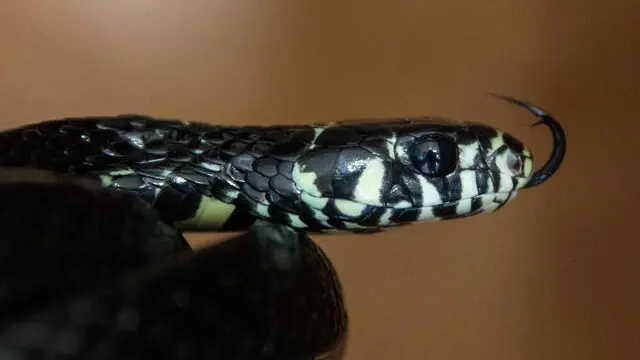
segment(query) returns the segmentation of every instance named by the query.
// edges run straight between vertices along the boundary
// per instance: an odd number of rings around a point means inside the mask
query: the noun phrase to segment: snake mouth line
[[[341,199],[337,199],[343,205],[341,213],[328,213],[325,207],[307,203],[313,210],[316,216],[323,217],[324,222],[330,219],[340,219],[344,226],[351,229],[379,227],[387,227],[419,221],[436,221],[467,217],[479,214],[493,212],[501,208],[508,202],[516,197],[517,191],[495,192],[466,197],[453,201],[447,201],[426,206],[398,208],[398,207],[364,205],[354,201]],[[358,212],[348,213],[347,209],[352,207],[362,210]]]
[[[458,200],[443,202],[438,204],[421,207],[416,207],[404,210],[413,211],[422,210],[418,220],[443,220],[455,218],[466,217],[484,213],[493,212],[501,208],[517,196],[517,191],[501,192],[489,193],[462,198]],[[403,210],[397,209],[389,208],[393,210]]]

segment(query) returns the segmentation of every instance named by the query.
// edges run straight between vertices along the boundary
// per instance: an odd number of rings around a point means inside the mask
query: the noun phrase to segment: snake
[[[450,220],[495,212],[514,199],[520,190],[536,187],[551,178],[563,161],[567,143],[564,130],[553,116],[534,105],[508,96],[494,95],[531,112],[551,131],[554,147],[548,160],[536,170],[531,150],[508,132],[475,122],[458,122],[439,116],[357,119],[305,125],[240,126],[157,118],[137,114],[60,118],[0,131],[0,226],[2,237],[0,251],[0,359],[135,359],[304,360],[344,357],[348,335],[348,316],[337,271],[321,248],[309,237],[315,234],[345,232],[363,235],[420,222]],[[226,240],[197,249],[189,245],[183,234],[194,231],[228,233]]]

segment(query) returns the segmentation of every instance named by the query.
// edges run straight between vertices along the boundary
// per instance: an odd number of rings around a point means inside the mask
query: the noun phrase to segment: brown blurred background
[[[338,1],[306,2],[289,0],[253,1],[158,0],[62,1],[28,0],[0,4],[0,117],[2,128],[56,117],[134,113],[220,123],[254,124],[303,123],[358,117],[434,114],[487,123],[512,132],[533,148],[539,162],[547,158],[552,141],[544,128],[527,129],[533,118],[523,111],[488,97],[487,92],[500,92],[534,102],[558,117],[566,128],[569,144],[565,165],[550,183],[520,194],[517,200],[497,213],[464,220],[418,225],[373,236],[328,236],[315,238],[333,259],[343,281],[351,317],[351,334],[346,359],[640,359],[640,256],[638,212],[640,122],[638,107],[640,100],[640,3],[631,1],[505,1]],[[192,239],[199,244],[212,237],[200,235]]]

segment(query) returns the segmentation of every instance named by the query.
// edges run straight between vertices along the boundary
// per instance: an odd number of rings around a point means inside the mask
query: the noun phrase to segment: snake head
[[[559,167],[562,157],[554,156],[540,171],[535,171],[532,153],[520,140],[505,132],[482,124],[470,123],[456,123],[440,117],[424,117],[393,120],[378,120],[337,123],[320,130],[310,149],[295,162],[292,176],[308,215],[326,227],[342,229],[362,229],[386,227],[415,221],[452,219],[496,211],[515,197],[520,189],[537,185],[545,181]],[[564,140],[555,142],[554,154],[564,153]],[[553,125],[562,130],[554,120]]]

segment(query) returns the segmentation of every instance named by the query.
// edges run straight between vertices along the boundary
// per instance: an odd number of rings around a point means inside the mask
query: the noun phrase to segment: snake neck
[[[300,199],[292,180],[293,163],[308,146],[302,141],[301,135],[313,133],[315,128],[311,126],[240,127],[212,125],[171,120],[160,120],[138,115],[124,115],[115,117],[72,118],[51,120],[6,131],[0,134],[0,165],[7,167],[31,167],[78,175],[100,181],[105,186],[135,193],[156,207],[165,221],[185,230],[194,231],[231,231],[246,230],[258,219],[277,219],[298,227],[302,226],[295,205]]]

